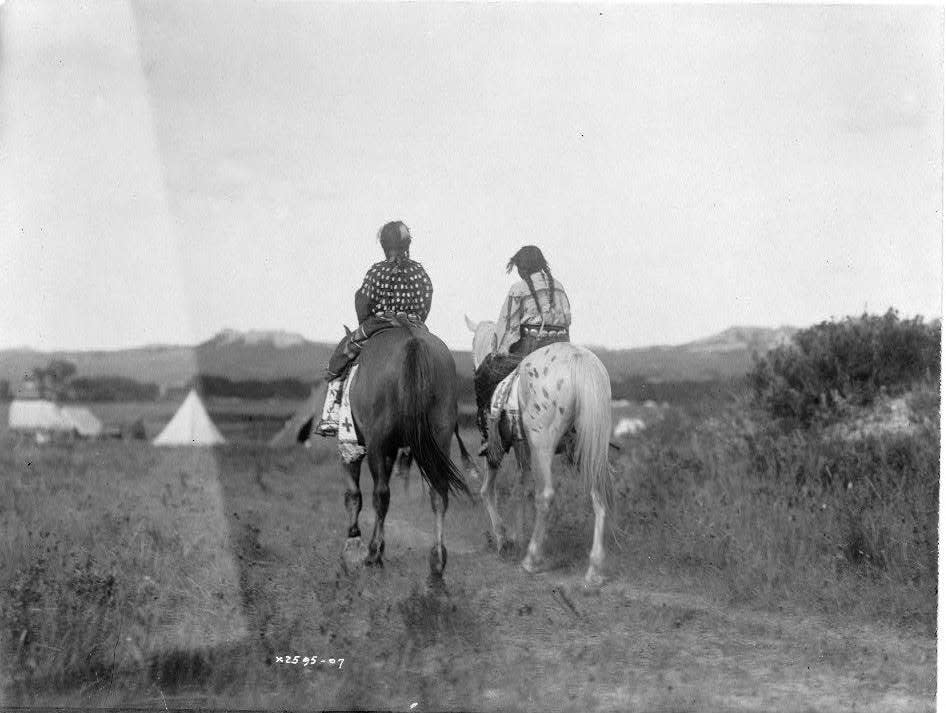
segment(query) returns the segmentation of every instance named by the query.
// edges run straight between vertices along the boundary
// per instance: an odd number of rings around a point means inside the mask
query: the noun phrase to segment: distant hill
[[[775,329],[762,327],[732,327],[714,336],[682,345],[691,352],[714,352],[755,351],[763,353],[774,347],[789,343],[794,335],[798,330],[793,327],[784,326]]]
[[[778,328],[752,327],[732,327],[710,337],[677,346],[659,346],[633,349],[611,350],[605,348],[591,347],[605,365],[615,382],[630,376],[640,376],[653,381],[698,381],[729,378],[744,375],[752,366],[752,353],[764,354],[770,349],[790,341],[797,329],[783,326]]]
[[[316,381],[335,345],[311,342],[301,336],[282,332],[252,332],[244,334],[226,329],[213,338],[196,346],[173,346],[159,345],[112,351],[71,351],[41,352],[23,349],[0,351],[0,378],[17,385],[31,368],[45,365],[52,359],[63,359],[76,363],[78,376],[121,376],[165,385],[181,384],[199,373],[223,376],[232,380],[295,378],[305,381]]]
[[[119,376],[166,385],[182,384],[198,373],[225,377],[232,380],[273,380],[285,378],[313,381],[318,380],[335,345],[310,341],[297,334],[282,332],[224,330],[209,340],[195,346],[174,346],[158,345],[111,351],[76,351],[42,352],[26,349],[0,350],[0,379],[9,381],[14,388],[32,368],[45,366],[51,359],[64,359],[75,363],[79,376]],[[592,346],[616,381],[635,375],[656,381],[707,380],[741,375],[750,368],[752,351],[762,352],[789,339],[796,330],[786,327],[775,329],[752,327],[733,327],[713,336],[683,345],[614,350]],[[472,361],[468,351],[454,352],[459,374],[466,379],[472,377]]]

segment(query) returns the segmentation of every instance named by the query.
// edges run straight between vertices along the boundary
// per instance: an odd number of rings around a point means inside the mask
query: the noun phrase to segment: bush
[[[678,573],[735,601],[782,607],[788,603],[834,615],[843,614],[920,627],[925,632],[935,631],[936,611],[940,431],[938,390],[920,389],[906,398],[917,417],[909,431],[877,433],[854,439],[840,437],[833,428],[784,429],[760,409],[752,408],[751,394],[696,409],[672,408],[663,419],[636,436],[632,446],[615,456],[617,496],[612,518],[616,545],[635,573],[650,568]]]
[[[774,417],[806,426],[819,417],[829,418],[838,415],[846,405],[867,405],[883,390],[892,393],[905,390],[920,380],[939,380],[941,322],[925,323],[921,317],[902,320],[892,308],[883,316],[864,314],[857,318],[849,317],[839,322],[825,322],[797,332],[791,345],[780,346],[757,359],[749,378],[757,400]]]

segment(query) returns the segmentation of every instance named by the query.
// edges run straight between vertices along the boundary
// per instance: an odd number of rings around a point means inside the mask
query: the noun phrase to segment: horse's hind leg
[[[590,587],[598,587],[606,581],[603,572],[605,556],[604,541],[605,507],[597,488],[592,488],[591,495],[595,518],[593,544],[589,560],[589,566],[585,576],[585,584]]]
[[[345,505],[349,518],[349,524],[347,534],[347,538],[360,538],[361,533],[358,525],[358,521],[362,505],[362,497],[360,489],[360,484],[361,458],[351,463],[346,464],[347,487],[345,494]]]
[[[343,557],[347,567],[356,566],[364,556],[366,550],[361,540],[361,533],[358,525],[358,521],[362,505],[362,498],[360,487],[361,458],[353,462],[346,464],[346,471],[347,485],[345,495],[345,505],[349,521],[346,544],[343,553]]]
[[[382,557],[384,549],[384,524],[390,501],[389,481],[396,455],[396,451],[392,453],[379,453],[375,452],[369,454],[369,466],[374,480],[373,505],[375,512],[375,525],[365,561],[366,565],[382,566]]]
[[[526,544],[527,509],[528,502],[533,496],[528,490],[529,482],[532,476],[531,457],[529,445],[526,440],[516,440],[513,445],[517,461],[519,482],[514,489],[514,497],[516,512],[516,518],[514,538],[517,543]]]
[[[444,521],[448,503],[448,489],[444,486],[440,489],[431,486],[430,493],[431,504],[435,517],[435,542],[431,550],[429,559],[430,569],[430,575],[433,580],[441,580],[447,561],[447,553],[444,543]]]
[[[409,493],[410,487],[410,472],[413,462],[413,456],[409,448],[403,448],[399,450],[395,465],[395,473],[403,479],[404,483],[404,490],[405,494]]]
[[[494,540],[498,551],[502,553],[509,543],[504,523],[503,523],[497,507],[496,478],[499,468],[489,465],[481,487],[480,494],[490,518]]]
[[[527,553],[522,563],[523,568],[530,573],[541,571],[545,568],[544,552],[544,541],[547,533],[548,515],[553,502],[554,494],[551,465],[554,447],[550,444],[531,448],[532,462],[532,470],[535,480],[536,494],[535,498],[536,506],[535,520],[532,537],[528,547]]]

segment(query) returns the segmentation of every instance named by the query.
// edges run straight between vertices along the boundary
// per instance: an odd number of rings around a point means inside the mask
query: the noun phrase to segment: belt
[[[532,337],[559,336],[568,334],[568,327],[561,327],[549,326],[543,327],[523,325],[521,328],[521,334]]]
[[[388,311],[376,313],[374,316],[383,318],[392,321],[399,319],[407,319],[413,322],[424,323],[420,316],[414,313],[411,313]]]

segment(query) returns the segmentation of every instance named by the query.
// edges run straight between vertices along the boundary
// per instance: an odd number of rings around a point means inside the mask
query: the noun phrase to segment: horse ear
[[[491,352],[496,352],[498,349],[498,336],[494,333],[493,333],[491,342],[492,346]]]
[[[352,332],[352,331],[347,325],[343,325],[344,328],[346,333],[346,337],[347,337],[351,336]]]
[[[477,326],[467,315],[463,315],[467,326],[470,331],[475,333]]]

